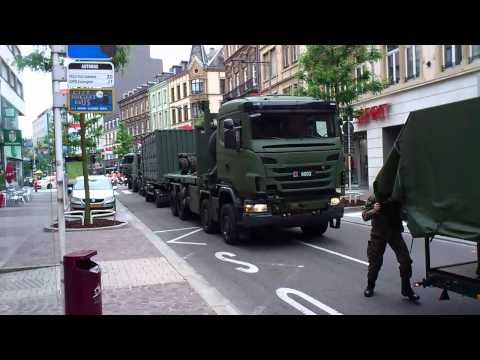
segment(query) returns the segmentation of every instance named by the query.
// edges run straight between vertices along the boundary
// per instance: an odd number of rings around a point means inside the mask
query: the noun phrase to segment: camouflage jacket
[[[399,230],[403,232],[403,228],[401,216],[401,210],[398,203],[394,202],[381,203],[381,210],[377,214],[374,210],[374,205],[377,201],[373,195],[368,198],[362,212],[362,217],[364,221],[372,220],[372,227],[376,228],[378,227]]]

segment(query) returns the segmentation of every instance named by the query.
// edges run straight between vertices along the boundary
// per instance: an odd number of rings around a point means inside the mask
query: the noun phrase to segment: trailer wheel
[[[227,204],[223,205],[221,209],[220,220],[221,232],[225,243],[232,245],[238,244],[240,239],[239,229],[236,223],[236,219],[235,210],[232,204]]]
[[[171,211],[173,216],[178,216],[177,198],[177,196],[174,189],[173,188],[170,194],[170,205]]]
[[[302,231],[306,236],[310,238],[316,236],[316,235],[320,236],[324,234],[326,231],[328,227],[328,222],[324,222],[317,225],[305,226],[301,226]]]
[[[190,209],[188,204],[188,200],[186,194],[186,190],[185,188],[177,194],[177,201],[178,215],[181,220],[187,220],[189,219],[191,214]]]
[[[215,223],[211,218],[209,210],[209,200],[207,199],[203,199],[201,203],[201,210],[200,212],[201,222],[203,230],[207,233],[214,233],[218,231],[218,224]]]

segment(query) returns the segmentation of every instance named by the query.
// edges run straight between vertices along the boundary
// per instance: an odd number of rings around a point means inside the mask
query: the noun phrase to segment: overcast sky
[[[23,71],[23,79],[25,110],[25,116],[19,118],[19,126],[22,131],[23,137],[29,138],[32,134],[32,121],[42,112],[46,109],[52,106],[52,90],[51,77],[50,73],[33,72],[27,69]],[[173,65],[179,64],[183,60],[188,61],[191,49],[191,45],[151,45],[151,57],[156,58],[161,58],[163,61],[163,70],[166,71]],[[35,48],[31,45],[19,45],[22,55],[28,54]],[[218,49],[222,45],[205,45],[206,52],[211,47]]]

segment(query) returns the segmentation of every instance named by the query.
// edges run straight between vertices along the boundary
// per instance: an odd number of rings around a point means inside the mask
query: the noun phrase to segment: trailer
[[[443,289],[441,299],[448,299],[448,290],[480,300],[480,218],[478,210],[480,199],[477,182],[480,172],[478,165],[478,135],[480,131],[480,98],[475,98],[412,112],[409,116],[374,184],[375,195],[379,199],[391,197],[402,203],[405,218],[412,237],[423,239],[425,247],[425,258],[426,274],[423,280],[417,282],[417,286],[431,286]],[[470,243],[478,251],[469,262],[453,263],[432,267],[431,250],[432,239],[438,235],[461,239]]]

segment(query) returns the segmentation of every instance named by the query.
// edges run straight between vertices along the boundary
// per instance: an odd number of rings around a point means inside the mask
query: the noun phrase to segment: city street
[[[200,229],[197,217],[185,222],[172,216],[169,207],[157,208],[138,194],[122,188],[117,198],[141,221],[239,309],[242,314],[352,314],[409,314],[413,315],[440,314],[480,314],[480,304],[475,300],[450,293],[451,301],[438,301],[441,291],[436,288],[416,288],[417,293],[421,296],[420,304],[411,304],[400,295],[400,281],[397,262],[392,251],[387,248],[382,269],[377,283],[376,294],[373,298],[364,298],[363,291],[366,281],[367,264],[366,249],[370,227],[357,221],[358,214],[346,215],[340,229],[328,229],[324,236],[309,240],[303,237],[300,229],[294,228],[256,234],[251,241],[235,246],[225,244],[219,234],[209,235]],[[432,266],[470,260],[476,257],[476,247],[438,239],[434,241],[432,248]],[[416,239],[411,252],[414,272],[412,282],[421,280],[424,275],[423,239]],[[407,246],[411,247],[411,236],[404,234]]]

